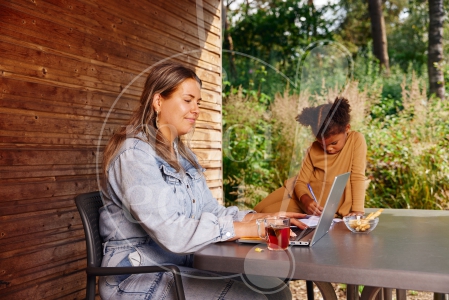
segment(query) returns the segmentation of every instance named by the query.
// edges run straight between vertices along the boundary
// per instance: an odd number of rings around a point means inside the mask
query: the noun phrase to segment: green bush
[[[360,82],[352,82],[345,92],[351,103],[352,111],[352,128],[364,134],[368,145],[367,166],[366,175],[371,181],[367,190],[366,207],[414,208],[427,209],[449,209],[449,120],[449,101],[442,102],[437,99],[427,99],[426,92],[425,79],[416,78],[413,72],[409,74],[398,72],[390,78],[376,78],[373,84],[368,84],[369,73]],[[282,185],[283,181],[297,173],[306,149],[313,140],[308,130],[297,125],[294,118],[302,107],[335,99],[337,89],[326,94],[292,94],[287,90],[282,94],[277,94],[273,97],[249,90],[231,88],[224,98],[223,112],[224,126],[223,155],[225,204],[253,207],[268,194]],[[395,91],[391,98],[385,96],[385,89],[394,85]]]
[[[449,109],[448,103],[433,99],[425,103],[427,107],[417,103],[405,109],[396,115],[387,117],[383,120],[374,119],[366,128],[365,135],[368,145],[368,155],[367,176],[372,181],[367,191],[367,207],[413,208],[428,209],[449,209],[449,154],[446,150],[449,145],[449,124],[447,120]]]

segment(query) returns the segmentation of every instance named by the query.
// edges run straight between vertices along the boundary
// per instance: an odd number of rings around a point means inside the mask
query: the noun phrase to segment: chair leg
[[[86,299],[89,300],[93,300],[95,299],[96,289],[96,276],[93,276],[87,275],[86,292]]]
[[[377,299],[377,294],[383,289],[379,287],[376,287],[364,286],[360,300],[373,300]]]
[[[392,300],[392,290],[394,289],[390,288],[383,288],[383,299],[386,300]]]
[[[437,300],[449,300],[449,294],[434,293],[434,298],[432,299]]]
[[[347,290],[347,300],[359,300],[359,296],[358,285],[352,285],[348,284],[347,287],[346,292]]]
[[[337,300],[337,297],[334,289],[331,283],[327,282],[322,282],[316,281],[314,282],[318,289],[319,289],[324,300]]]
[[[311,281],[306,281],[307,300],[314,300],[314,299],[313,282]]]
[[[165,267],[169,270],[168,271],[172,272],[174,280],[175,287],[177,296],[177,299],[181,300],[185,300],[185,295],[182,283],[182,280],[181,273],[178,267],[173,265],[170,265]]]
[[[402,289],[396,289],[396,299],[399,300],[406,300],[407,296],[406,295],[406,290]]]
[[[375,297],[375,300],[384,300],[384,297],[383,288],[381,288]]]

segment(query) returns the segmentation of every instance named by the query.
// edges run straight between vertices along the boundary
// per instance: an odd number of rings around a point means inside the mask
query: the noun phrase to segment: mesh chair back
[[[87,261],[88,267],[100,267],[102,260],[102,241],[99,230],[99,208],[103,206],[103,202],[99,191],[79,195],[74,199],[82,220],[86,241]]]

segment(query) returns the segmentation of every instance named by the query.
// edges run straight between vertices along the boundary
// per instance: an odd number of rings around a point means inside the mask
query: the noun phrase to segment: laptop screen
[[[329,193],[326,203],[323,209],[322,214],[317,226],[310,245],[316,244],[315,243],[328,232],[332,223],[338,205],[342,196],[348,180],[351,172],[349,172],[336,176],[332,186]]]

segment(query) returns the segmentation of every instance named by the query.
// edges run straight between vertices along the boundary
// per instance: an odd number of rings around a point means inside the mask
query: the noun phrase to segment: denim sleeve
[[[228,208],[218,205],[213,197],[207,200],[199,218],[189,218],[185,213],[185,202],[189,199],[181,199],[175,192],[172,187],[164,181],[156,158],[149,153],[140,149],[133,148],[124,151],[111,163],[108,173],[108,182],[118,199],[122,209],[126,210],[126,221],[142,227],[160,246],[175,253],[191,253],[211,243],[227,240],[235,236],[233,221],[239,219],[243,213],[239,213],[236,207]],[[216,204],[211,203],[213,198]],[[132,232],[128,235],[132,238]]]
[[[204,191],[203,193],[205,200],[205,205],[202,211],[208,211],[219,217],[227,215],[231,215],[234,221],[242,221],[245,216],[249,213],[255,213],[255,210],[249,210],[241,211],[235,206],[225,207],[219,204],[217,200],[213,197],[211,192],[207,186],[207,182],[203,179],[201,183]]]

